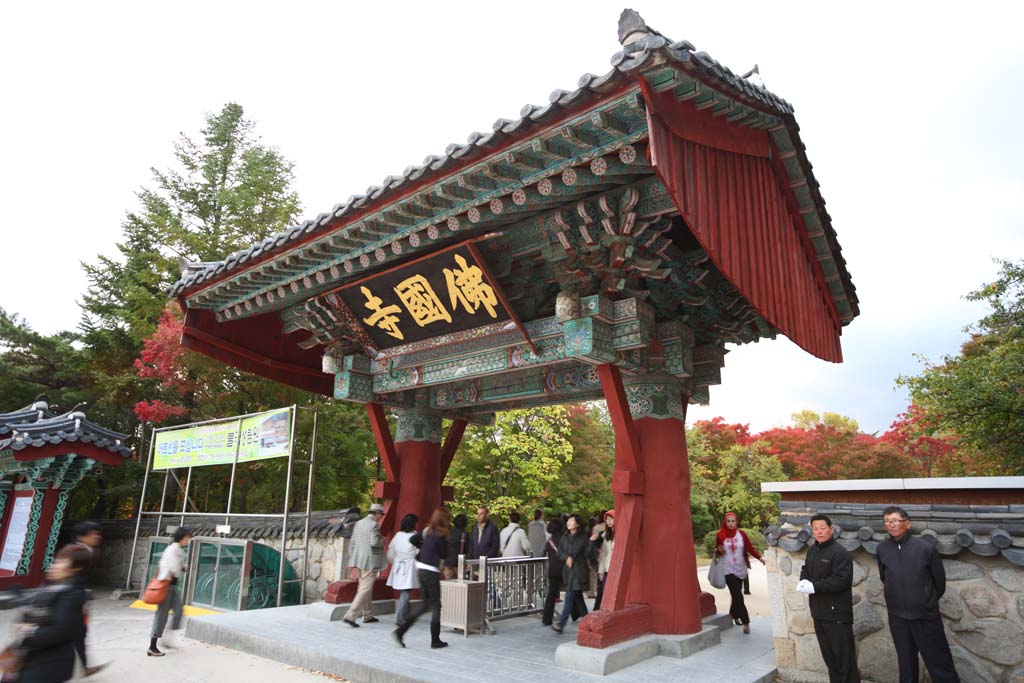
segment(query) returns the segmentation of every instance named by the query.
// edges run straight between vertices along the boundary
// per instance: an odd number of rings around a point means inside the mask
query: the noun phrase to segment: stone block
[[[793,564],[791,559],[788,555],[783,555],[778,561],[778,566],[780,571],[786,576],[790,576],[792,572]]]
[[[788,636],[787,619],[787,612],[784,594],[784,586],[783,577],[779,572],[767,573],[768,594],[772,618],[772,629],[773,635],[777,638],[784,638]]]
[[[962,683],[995,683],[995,680],[985,667],[976,658],[961,647],[953,645],[950,649],[954,664],[956,670]]]
[[[798,669],[821,673],[827,673],[827,669],[822,659],[820,648],[815,635],[803,635],[794,637],[793,641],[795,645],[795,656]]]
[[[898,666],[896,654],[890,635],[887,630],[873,634],[865,638],[857,644],[858,664],[861,674],[864,679],[881,683],[897,683]]]
[[[994,590],[985,585],[969,585],[959,590],[963,601],[972,614],[978,617],[991,617],[1004,618],[1007,613],[1006,605],[1001,595]]]
[[[864,591],[869,602],[880,605],[885,605],[884,592],[884,585],[878,576],[871,576],[864,582]]]
[[[853,585],[855,586],[861,583],[867,576],[867,572],[861,563],[854,560],[853,563]]]
[[[348,604],[332,604],[321,601],[310,604],[307,609],[306,616],[313,619],[332,622],[342,620],[349,606]]]
[[[945,570],[947,581],[959,581],[980,578],[984,575],[984,571],[978,566],[969,562],[944,559],[943,564]]]
[[[612,645],[601,650],[569,642],[559,645],[555,653],[555,664],[560,668],[595,675],[603,676],[652,658],[659,655],[658,637],[653,635],[648,635]]]
[[[1020,667],[1011,672],[1008,679],[1008,683],[1024,683],[1024,667]]]
[[[963,604],[959,590],[952,586],[947,586],[945,593],[939,602],[939,608],[943,617],[956,622],[964,616]]]
[[[1007,568],[1001,567],[992,569],[988,572],[992,580],[1003,589],[1012,592],[1024,592],[1024,568],[1012,567]]]
[[[601,649],[586,647],[576,643],[563,643],[555,650],[555,664],[561,668],[597,675],[607,675],[654,657],[661,656],[684,658],[709,647],[720,644],[721,640],[721,631],[717,626],[705,625],[699,633],[678,636],[674,635],[647,635],[617,643]]]
[[[853,629],[856,640],[862,640],[872,634],[882,630],[885,626],[878,608],[870,603],[865,601],[854,606],[854,624]]]
[[[1024,638],[1024,630],[1014,622],[1003,619],[983,619],[967,623],[950,624],[950,628],[954,634],[957,642],[972,653],[996,663],[1008,666],[1016,665],[1024,661],[1024,650],[1020,646]]]
[[[1024,619],[1024,596],[1022,596],[1017,598],[1017,607],[1018,613],[1023,621]]]
[[[800,635],[814,634],[814,623],[809,611],[803,611],[791,614],[788,624],[788,629],[790,633]]]
[[[779,668],[792,668],[796,666],[795,644],[790,638],[780,638],[776,637],[774,640],[774,645],[776,656],[776,663]]]

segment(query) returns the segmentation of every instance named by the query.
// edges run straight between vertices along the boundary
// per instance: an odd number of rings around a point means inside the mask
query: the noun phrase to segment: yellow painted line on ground
[[[215,611],[192,606],[186,605],[183,610],[184,615],[189,617],[218,614],[221,612]],[[157,606],[148,604],[141,600],[137,600],[130,605],[131,608],[147,610],[156,612]]]

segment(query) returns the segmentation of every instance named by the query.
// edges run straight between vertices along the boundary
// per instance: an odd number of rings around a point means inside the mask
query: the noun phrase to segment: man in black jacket
[[[939,611],[939,601],[945,591],[945,574],[941,559],[933,546],[924,539],[911,536],[909,515],[902,508],[893,506],[882,511],[884,521],[890,536],[878,546],[876,554],[880,577],[883,583],[891,633],[897,653],[900,683],[916,683],[919,679],[919,652],[934,683],[959,683]]]
[[[482,505],[477,511],[477,524],[473,526],[467,543],[468,559],[477,559],[481,556],[494,559],[500,555],[499,538],[499,532],[497,526],[489,518],[489,509]]]
[[[857,665],[853,627],[852,576],[853,566],[849,553],[832,539],[834,531],[830,518],[823,514],[816,514],[811,519],[811,527],[816,543],[808,550],[796,590],[809,595],[809,605],[821,653],[828,670],[830,683],[860,683],[860,677]]]

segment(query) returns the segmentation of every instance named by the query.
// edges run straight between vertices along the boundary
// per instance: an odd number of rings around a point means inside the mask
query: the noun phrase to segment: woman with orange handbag
[[[151,640],[147,655],[161,658],[165,654],[157,648],[157,639],[162,638],[169,611],[174,610],[174,616],[171,626],[172,631],[180,630],[183,613],[182,598],[177,584],[184,571],[185,555],[184,549],[191,539],[191,530],[180,526],[174,533],[173,542],[166,547],[161,557],[155,580],[168,582],[166,595],[157,608],[151,633]],[[175,647],[172,637],[164,638],[164,646]]]

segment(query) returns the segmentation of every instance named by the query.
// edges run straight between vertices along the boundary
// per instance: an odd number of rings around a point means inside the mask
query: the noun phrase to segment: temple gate
[[[45,396],[40,396],[28,407],[8,413],[0,413],[0,590],[15,586],[32,587],[40,584],[57,548],[70,493],[83,477],[98,466],[117,466],[132,456],[132,451],[125,443],[129,436],[102,428],[89,420],[77,407],[62,414],[53,414]]]
[[[546,106],[525,106],[518,120],[498,119],[489,133],[477,133],[330,211],[217,263],[192,264],[170,291],[186,312],[182,344],[252,373],[366,406],[387,477],[374,490],[386,503],[386,531],[407,511],[424,517],[453,492],[442,485],[467,423],[487,423],[497,410],[605,399],[617,435],[613,484],[619,529],[603,609],[581,622],[579,644],[600,647],[644,633],[686,634],[701,630],[701,614],[715,611],[712,598],[700,594],[692,545],[684,419],[688,403],[706,403],[724,365],[725,343],[743,344],[783,334],[819,359],[841,362],[840,329],[858,314],[857,298],[788,103],[750,80],[737,76],[686,41],[672,42],[627,9],[617,31],[622,47],[604,76],[584,75],[573,91],[555,90]],[[339,581],[328,598],[341,601],[351,588]],[[385,420],[388,409],[398,417],[394,437]]]

